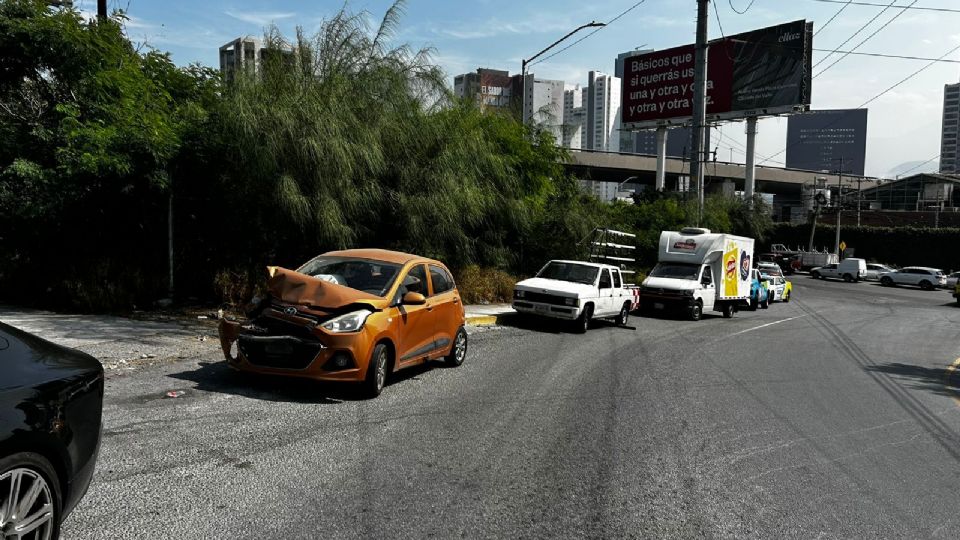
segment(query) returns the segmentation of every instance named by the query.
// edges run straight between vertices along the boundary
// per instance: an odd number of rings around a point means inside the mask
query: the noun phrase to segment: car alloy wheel
[[[464,328],[460,326],[454,339],[454,344],[450,353],[446,358],[447,365],[458,366],[462,364],[466,357],[468,345],[468,339],[467,334]]]
[[[56,506],[50,486],[42,474],[30,468],[21,467],[4,472],[0,477],[0,538],[7,539],[33,538],[46,540],[52,538],[57,524],[55,513]]]
[[[384,348],[379,351],[376,363],[376,387],[378,391],[382,390],[385,384],[387,372],[387,350]]]
[[[889,286],[893,285],[893,281],[890,277],[884,276],[880,281],[882,286]]]

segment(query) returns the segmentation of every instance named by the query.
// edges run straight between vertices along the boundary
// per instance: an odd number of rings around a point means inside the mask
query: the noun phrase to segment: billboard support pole
[[[748,205],[752,207],[755,187],[755,152],[757,129],[757,116],[752,116],[747,118],[746,129],[746,152],[745,175],[745,184],[744,188],[745,196]]]
[[[697,0],[698,8],[697,19],[695,53],[694,90],[693,105],[693,130],[691,169],[691,176],[697,191],[698,204],[697,225],[699,226],[702,218],[704,201],[704,176],[703,172],[704,144],[704,129],[706,110],[706,81],[707,77],[708,27],[709,0]]]
[[[666,161],[667,126],[659,126],[656,131],[656,142],[657,150],[655,187],[657,191],[664,191],[665,187]]]
[[[838,183],[837,212],[837,216],[835,240],[835,252],[837,255],[839,260],[841,255],[840,250],[840,232],[841,224],[842,200],[842,186],[843,164],[843,156],[839,157],[840,167],[838,173]]]

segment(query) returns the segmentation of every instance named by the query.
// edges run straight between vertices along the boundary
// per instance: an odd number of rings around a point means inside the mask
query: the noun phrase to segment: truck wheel
[[[853,282],[854,280],[851,274],[848,273],[843,275],[843,280],[848,283]]]
[[[756,299],[751,297],[749,304],[748,309],[752,311],[756,311],[757,310],[759,301]]]
[[[814,272],[811,273],[811,277],[814,279],[822,279],[822,277],[819,272],[814,271]]]
[[[886,286],[891,286],[893,285],[893,281],[889,276],[885,276],[880,279],[880,281],[881,285]]]
[[[619,314],[616,319],[616,324],[619,326],[627,326],[629,319],[629,310],[630,304],[629,302],[625,302],[621,309]]]
[[[735,311],[733,305],[729,303],[725,303],[722,308],[722,313],[724,318],[732,318]]]
[[[692,321],[700,321],[702,317],[702,302],[698,299],[690,309],[689,316]]]
[[[591,318],[592,318],[593,306],[588,304],[584,309],[580,316],[576,321],[575,326],[575,331],[578,333],[586,333],[589,328]]]

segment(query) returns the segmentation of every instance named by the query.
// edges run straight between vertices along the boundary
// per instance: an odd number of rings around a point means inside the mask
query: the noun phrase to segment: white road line
[[[806,315],[802,315],[793,317],[765,324],[751,328],[732,334],[726,337],[731,337],[774,325],[790,321],[808,316]]]

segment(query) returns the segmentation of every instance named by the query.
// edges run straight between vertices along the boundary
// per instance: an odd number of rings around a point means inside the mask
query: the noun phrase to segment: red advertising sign
[[[666,118],[693,116],[693,96],[695,45],[688,45],[646,54],[626,59],[624,66],[622,117],[623,123],[648,121]],[[725,43],[710,44],[708,51],[707,114],[730,110],[731,92],[730,75],[732,71],[732,62]]]
[[[812,25],[801,20],[776,26],[726,37],[709,43],[707,63],[707,115],[722,115],[736,118],[738,113],[764,109],[789,108],[810,103],[810,58],[812,43]],[[693,111],[695,52],[694,44],[625,58],[622,97],[622,123],[626,125],[689,118]]]

